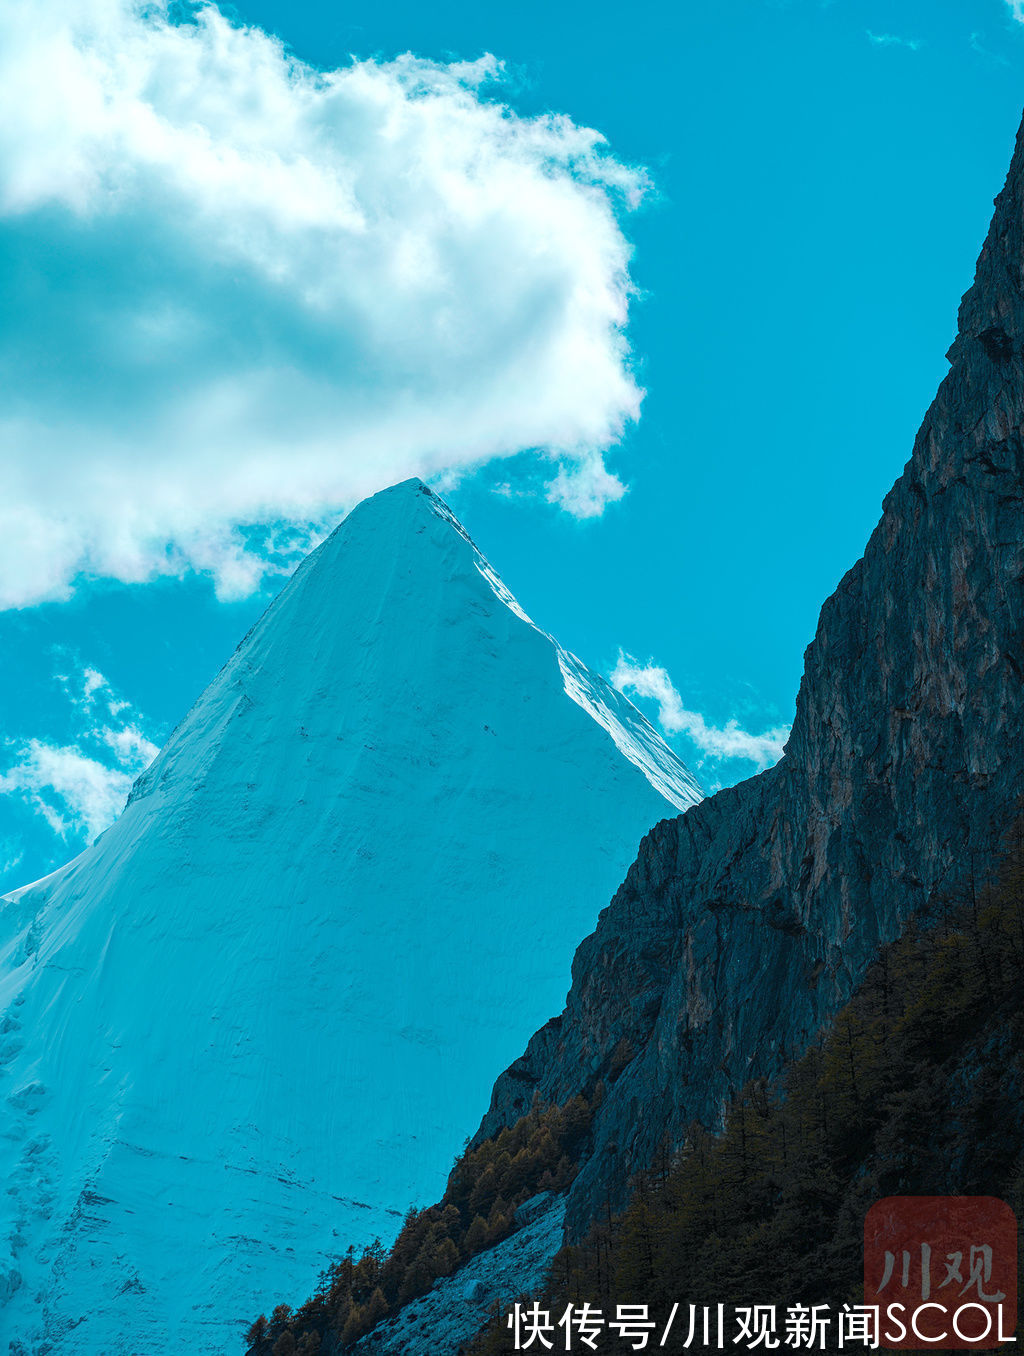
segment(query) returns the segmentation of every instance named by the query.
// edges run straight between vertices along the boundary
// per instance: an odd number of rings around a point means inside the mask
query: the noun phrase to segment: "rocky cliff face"
[[[962,863],[982,871],[1024,788],[1024,645],[1024,465],[1021,424],[1024,398],[1024,128],[970,290],[964,298],[947,374],[862,558],[823,607],[815,639],[807,651],[794,728],[783,759],[775,768],[659,824],[645,839],[623,885],[577,952],[566,1010],[533,1037],[525,1054],[499,1078],[480,1136],[521,1115],[535,1092],[559,1103],[602,1076],[610,1086],[595,1127],[596,1149],[574,1186],[567,1219],[570,1233],[582,1231],[604,1200],[621,1201],[629,1174],[647,1163],[666,1132],[678,1143],[694,1117],[713,1124],[729,1091],[804,1047],[850,993],[878,944],[945,891],[963,885]]]

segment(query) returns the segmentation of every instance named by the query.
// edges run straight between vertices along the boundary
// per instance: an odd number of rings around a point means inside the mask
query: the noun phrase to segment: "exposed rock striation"
[[[1024,128],[969,291],[963,299],[948,372],[865,552],[822,609],[815,639],[807,650],[792,736],[777,767],[703,802],[648,833],[623,885],[577,952],[566,1009],[533,1037],[526,1052],[497,1081],[481,1137],[522,1115],[535,1092],[560,1103],[603,1076],[610,1085],[594,1126],[595,1146],[569,1197],[568,1231],[578,1235],[606,1199],[621,1203],[629,1174],[649,1162],[666,1132],[678,1143],[692,1119],[715,1123],[729,1092],[804,1047],[850,994],[880,942],[896,935],[906,917],[963,882],[963,862],[982,870],[1024,789],[1024,644],[1024,466],[1021,430],[1024,382]]]

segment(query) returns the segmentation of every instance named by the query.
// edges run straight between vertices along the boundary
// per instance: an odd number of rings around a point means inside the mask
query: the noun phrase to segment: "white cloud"
[[[600,135],[559,115],[523,118],[487,95],[503,78],[495,59],[440,64],[408,56],[319,72],[291,57],[269,35],[231,23],[213,6],[198,8],[188,23],[170,22],[165,4],[126,0],[10,0],[0,8],[0,263],[6,302],[0,322],[0,606],[65,596],[78,574],[136,581],[190,569],[212,572],[223,596],[251,591],[267,563],[243,527],[286,524],[315,535],[336,512],[396,478],[463,470],[527,449],[552,463],[550,497],[573,513],[594,514],[624,491],[599,458],[638,414],[641,400],[624,331],[632,288],[620,215],[640,202],[648,181],[608,153]]]
[[[626,486],[615,476],[608,471],[599,454],[560,466],[557,475],[546,487],[548,501],[558,505],[577,518],[590,518],[600,515],[608,503],[618,501],[626,492]]]
[[[123,807],[133,779],[126,773],[83,754],[77,746],[57,746],[33,739],[21,746],[17,763],[0,778],[0,793],[20,794],[43,816],[53,831],[63,839],[82,832],[91,838],[110,825]]]
[[[920,39],[911,39],[888,33],[877,34],[867,29],[866,34],[870,42],[877,46],[901,46],[913,51],[918,51],[923,44]]]
[[[1010,10],[1012,18],[1018,22],[1024,23],[1024,0],[1005,0]]]
[[[65,694],[81,721],[81,730],[74,744],[61,744],[33,738],[14,747],[12,764],[0,776],[0,794],[18,795],[42,816],[52,831],[63,840],[83,836],[91,839],[108,827],[122,809],[133,782],[155,757],[159,749],[144,734],[130,705],[116,695],[102,674],[88,667],[74,678],[64,675],[60,678]]]
[[[781,757],[790,727],[775,727],[755,735],[741,728],[734,718],[721,727],[710,726],[700,713],[686,709],[666,670],[652,663],[642,665],[621,651],[617,663],[608,679],[617,690],[658,702],[658,721],[667,734],[682,734],[707,756],[714,759],[745,759],[762,768],[770,767]]]

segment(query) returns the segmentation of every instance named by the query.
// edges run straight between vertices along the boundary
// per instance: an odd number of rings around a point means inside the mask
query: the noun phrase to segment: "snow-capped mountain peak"
[[[112,828],[63,870],[7,897],[0,908],[0,1170],[10,1186],[0,1202],[0,1331],[29,1350],[49,1340],[68,1356],[160,1356],[182,1348],[229,1356],[266,1295],[301,1296],[344,1246],[394,1234],[408,1205],[434,1199],[494,1076],[563,1000],[572,953],[655,821],[700,798],[696,783],[635,708],[531,622],[444,504],[418,481],[406,481],[359,505],[302,566],[176,729]]]

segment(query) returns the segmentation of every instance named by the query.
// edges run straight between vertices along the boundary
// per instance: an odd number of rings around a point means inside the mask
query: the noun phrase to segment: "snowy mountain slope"
[[[415,480],[368,499],[311,555],[171,737],[113,827],[75,861],[0,905],[0,1171],[11,1189],[0,1196],[0,1339],[74,1356],[167,1356],[168,1352],[237,1353],[244,1323],[274,1294],[290,1301],[307,1293],[319,1270],[348,1243],[391,1237],[409,1204],[434,1199],[495,1074],[563,1000],[572,951],[656,820],[699,799],[699,787],[635,708],[532,625],[440,501]]]

